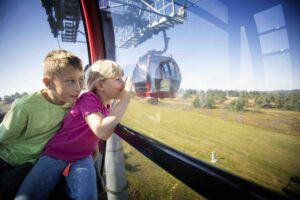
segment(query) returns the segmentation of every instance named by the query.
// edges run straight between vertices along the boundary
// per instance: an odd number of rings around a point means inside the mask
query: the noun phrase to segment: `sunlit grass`
[[[137,200],[144,199],[142,200],[165,199],[176,199],[180,200],[185,199],[195,199],[199,200],[204,199],[199,195],[177,180],[155,164],[139,153],[129,145],[125,145],[125,150],[126,166],[127,176],[129,184],[129,188],[128,190],[131,200]]]
[[[289,129],[290,125],[288,120],[294,120],[299,118],[299,114],[295,112],[281,111],[282,113],[270,110],[266,111],[264,110],[259,113],[236,113],[225,110],[217,109],[205,111],[201,111],[191,108],[188,104],[182,103],[163,101],[158,105],[151,105],[143,101],[133,100],[130,105],[122,122],[127,125],[162,142],[179,150],[187,153],[206,162],[210,162],[212,150],[217,153],[218,162],[214,165],[279,192],[288,184],[290,177],[295,176],[300,177],[300,133],[295,129],[291,133]],[[168,192],[174,183],[173,178],[160,179],[159,167],[154,167],[146,161],[139,154],[134,152],[131,148],[127,147],[127,156],[130,155],[127,161],[127,165],[140,165],[141,171],[137,172],[128,171],[129,179],[131,186],[131,190],[135,190],[144,193],[155,195],[162,195],[160,199],[174,199],[175,190],[169,194]],[[267,123],[273,119],[280,120],[286,122],[287,126],[275,123],[274,127],[263,126],[255,122]],[[154,188],[159,183],[159,189],[150,188],[152,184]],[[151,185],[143,188],[142,184]],[[217,112],[223,112],[224,117]],[[149,176],[153,178],[146,178],[145,176]],[[148,182],[141,181],[144,179]],[[204,113],[211,112],[212,114]]]

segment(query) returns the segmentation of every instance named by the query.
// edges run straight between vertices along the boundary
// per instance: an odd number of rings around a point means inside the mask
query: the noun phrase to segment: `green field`
[[[131,101],[130,105],[122,123],[151,137],[177,149],[209,163],[276,191],[281,192],[284,187],[288,184],[291,177],[300,177],[300,113],[296,112],[277,110],[261,110],[257,113],[248,111],[243,113],[233,112],[220,108],[209,110],[193,109],[189,101],[163,100],[157,105],[152,105],[136,99]],[[150,161],[137,152],[131,147],[125,144],[125,150],[126,166],[129,184],[129,191],[131,199],[202,199],[199,195],[195,193],[169,175]],[[218,160],[216,163],[210,163],[211,155],[212,150],[216,152]],[[299,185],[292,184],[291,191],[295,193],[299,192]]]

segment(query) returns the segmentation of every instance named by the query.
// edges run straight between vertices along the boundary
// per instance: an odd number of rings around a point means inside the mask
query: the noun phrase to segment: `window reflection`
[[[117,60],[125,69],[126,75],[133,76],[135,84],[135,95],[126,114],[123,123],[169,145],[207,162],[211,161],[213,151],[218,161],[211,164],[278,191],[287,190],[289,181],[299,178],[299,145],[300,115],[299,90],[300,86],[299,71],[299,30],[297,14],[300,6],[292,0],[286,1],[275,0],[259,1],[204,0],[200,1],[178,0],[163,0],[149,1],[114,0],[98,2],[102,9],[109,13],[113,20],[116,41]],[[88,63],[83,25],[81,19],[80,10],[66,10],[65,15],[56,14],[55,8],[47,9],[34,1],[23,3],[15,1],[1,2],[1,46],[1,87],[0,95],[11,94],[16,91],[29,92],[44,86],[40,82],[42,61],[47,52],[53,49],[64,48],[73,52],[84,60],[84,64]],[[150,68],[149,60],[139,61],[149,52],[156,52],[157,59]],[[65,29],[56,30],[55,25],[63,15],[65,19],[64,24]]]
[[[196,2],[198,6],[204,9],[210,13],[223,21],[223,22],[228,23],[228,7],[221,2],[222,1],[216,0],[204,0],[200,1],[195,1],[187,6],[191,6],[196,3],[193,3]]]
[[[270,84],[265,86],[274,90],[285,89],[293,89],[292,84],[292,75],[290,55],[288,52],[284,53],[264,57],[264,61],[266,80],[266,84]],[[285,82],[281,82],[282,77],[288,77],[288,78]]]
[[[254,16],[257,25],[258,33],[262,33],[267,31],[274,30],[278,29],[285,26],[286,25],[284,17],[282,10],[282,6],[281,5],[277,5],[275,6],[270,8],[256,14]]]
[[[283,11],[288,7],[286,1],[282,5],[274,1],[262,1],[254,5],[252,1],[233,2],[229,0],[177,1],[158,0],[145,2],[137,1],[127,1],[122,6],[122,1],[109,1],[109,6],[100,3],[103,10],[111,12],[115,29],[117,60],[124,67],[127,74],[135,76],[135,96],[123,122],[129,126],[200,159],[211,162],[211,156],[214,151],[214,165],[279,191],[286,187],[290,177],[299,176],[297,165],[300,161],[297,158],[299,143],[295,138],[299,132],[299,106],[297,94],[291,93],[291,89],[299,88],[295,79],[298,65],[293,41],[299,41],[291,36],[291,32],[297,30],[288,25],[292,16]],[[288,90],[288,93],[283,93],[278,90]],[[144,56],[153,51],[154,55]],[[167,91],[174,95],[166,95]]]
[[[134,1],[134,7],[119,5],[118,9],[103,7],[111,12],[115,28],[115,37],[118,42],[116,50],[117,60],[125,69],[126,75],[132,76],[141,82],[135,84],[135,95],[123,121],[126,125],[200,159],[248,179],[280,192],[288,184],[290,177],[300,177],[298,168],[300,161],[297,157],[300,147],[298,138],[300,117],[299,93],[295,89],[300,89],[299,76],[299,49],[295,44],[299,44],[299,30],[297,26],[295,1],[251,1],[211,0],[193,1],[175,0],[174,16],[164,5],[173,1],[146,1],[154,7],[147,7],[142,2]],[[162,91],[162,80],[181,76],[175,96],[167,97],[146,95],[149,88]],[[160,52],[160,56],[173,58],[177,63],[163,61],[156,64],[153,71],[147,75],[146,67],[141,68],[139,60],[150,51]],[[211,163],[211,152],[215,152],[217,162]],[[126,20],[122,22],[123,13]],[[124,9],[122,13],[120,7]]]
[[[286,29],[280,29],[282,30],[275,31],[271,33],[265,34],[260,36],[261,45],[263,54],[271,53],[275,52],[288,50],[289,48],[288,40],[287,31]]]

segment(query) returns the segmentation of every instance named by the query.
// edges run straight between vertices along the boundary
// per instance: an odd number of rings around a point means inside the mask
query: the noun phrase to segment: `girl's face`
[[[119,99],[120,97],[120,95],[124,87],[124,82],[122,78],[123,77],[116,77],[114,78],[108,78],[102,81],[103,93],[104,97],[107,99]]]

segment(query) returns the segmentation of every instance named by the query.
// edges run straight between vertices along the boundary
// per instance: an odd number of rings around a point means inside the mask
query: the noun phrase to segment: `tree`
[[[189,98],[193,95],[196,95],[197,94],[197,90],[189,89],[185,91],[183,97],[184,99]]]
[[[14,100],[11,96],[5,95],[4,98],[4,103],[9,104],[11,104]]]
[[[226,107],[229,109],[233,111],[243,111],[246,104],[246,100],[242,98],[240,98],[238,99],[233,101]]]
[[[263,105],[261,105],[265,108],[272,108],[270,97],[271,96],[267,95],[265,97],[264,95],[263,101]]]
[[[282,94],[276,94],[275,99],[275,103],[277,108],[283,108],[284,107],[285,99],[284,95]]]
[[[193,106],[196,108],[199,108],[200,106],[200,100],[198,96],[199,95],[197,95],[194,100],[193,102]]]
[[[9,96],[7,95],[4,96],[4,103],[9,104],[10,104],[15,100],[22,97],[23,96],[27,95],[29,93],[25,92],[24,92],[21,94],[17,92],[14,94]]]
[[[215,101],[212,97],[208,96],[209,97],[206,97],[202,99],[202,104],[201,102],[202,106],[202,107],[206,108],[210,108],[211,109],[215,107]]]

